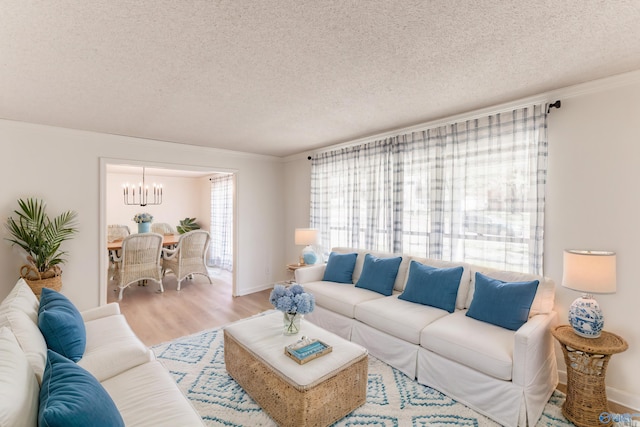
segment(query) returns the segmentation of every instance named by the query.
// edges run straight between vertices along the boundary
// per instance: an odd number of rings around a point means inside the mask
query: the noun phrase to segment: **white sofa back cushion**
[[[431,267],[438,268],[450,268],[462,266],[463,268],[463,273],[461,277],[456,300],[455,309],[464,309],[468,296],[471,278],[471,266],[468,264],[460,262],[454,262],[439,260],[416,257],[412,257],[409,259]],[[408,273],[405,279],[405,286],[408,279]]]
[[[409,257],[405,255],[397,254],[386,252],[374,251],[342,247],[337,247],[332,249],[332,251],[343,254],[346,253],[356,253],[358,254],[353,274],[353,283],[357,283],[362,273],[366,254],[370,254],[378,258],[394,258],[402,256],[402,260],[394,283],[394,290],[401,292],[403,291],[409,266]]]
[[[33,427],[37,426],[37,421],[39,394],[39,386],[33,371],[15,337],[9,328],[1,326],[0,331],[0,426]]]
[[[19,279],[14,288],[0,305],[0,326],[8,326],[11,330],[29,361],[39,383],[41,383],[45,366],[47,346],[45,341],[37,325],[37,308],[39,304],[37,299],[28,285],[23,279]]]
[[[471,281],[465,309],[469,307],[473,298],[475,287],[475,273],[478,272],[492,278],[506,282],[522,282],[526,281],[539,280],[539,284],[529,313],[529,317],[540,314],[546,314],[552,312],[554,307],[555,293],[555,283],[552,279],[540,276],[530,274],[497,270],[493,269],[477,267],[472,267],[471,272]]]

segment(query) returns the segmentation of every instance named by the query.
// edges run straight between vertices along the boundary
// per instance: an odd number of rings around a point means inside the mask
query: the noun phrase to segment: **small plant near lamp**
[[[71,210],[64,212],[51,220],[46,212],[46,203],[41,200],[29,198],[25,200],[19,198],[18,203],[20,209],[14,211],[18,218],[8,217],[6,227],[12,237],[5,239],[20,247],[27,253],[26,258],[29,264],[23,265],[20,270],[20,275],[29,285],[35,294],[39,296],[42,288],[46,287],[59,291],[62,286],[60,265],[66,262],[64,258],[65,251],[60,250],[61,243],[72,238],[77,231],[76,224],[77,213]]]
[[[180,224],[176,228],[179,234],[184,234],[188,232],[193,230],[200,229],[200,225],[195,222],[196,218],[188,218],[188,217],[183,220],[180,220]]]
[[[133,221],[138,224],[138,233],[145,233],[150,231],[150,225],[153,220],[153,216],[148,213],[138,213],[133,217]]]

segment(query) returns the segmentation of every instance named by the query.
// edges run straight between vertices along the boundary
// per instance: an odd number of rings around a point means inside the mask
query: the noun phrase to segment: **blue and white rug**
[[[276,426],[274,422],[244,391],[225,371],[223,348],[223,333],[221,329],[213,329],[155,346],[153,350],[159,359],[172,374],[184,394],[188,397],[208,426]],[[369,364],[367,402],[334,426],[412,427],[429,426],[498,426],[495,422],[435,390],[420,384],[386,364],[370,356]],[[555,392],[548,403],[537,426],[573,426],[561,413],[561,406],[564,400],[563,393]]]

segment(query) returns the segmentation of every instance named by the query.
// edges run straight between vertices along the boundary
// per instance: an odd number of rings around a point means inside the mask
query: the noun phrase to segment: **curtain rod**
[[[556,100],[556,101],[547,105],[547,114],[549,114],[551,109],[551,108],[555,108],[560,109],[561,107],[561,100]],[[312,160],[312,156],[310,154],[308,157],[307,155],[307,160]],[[399,132],[402,132],[402,129],[400,129]]]

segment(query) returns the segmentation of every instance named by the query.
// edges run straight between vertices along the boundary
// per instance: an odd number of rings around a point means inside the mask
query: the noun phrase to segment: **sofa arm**
[[[320,264],[311,266],[299,268],[295,270],[294,275],[295,281],[300,284],[311,282],[320,281],[323,279],[326,264]]]
[[[554,310],[552,313],[536,315],[530,318],[521,328],[516,331],[514,339],[513,364],[513,370],[512,377],[514,384],[525,386],[529,385],[543,367],[546,366],[550,358],[555,359],[555,354],[553,338],[550,330],[557,324],[557,314]]]
[[[113,315],[117,315],[120,314],[119,303],[110,303],[105,305],[97,307],[81,312],[81,315],[84,321],[85,322]]]

